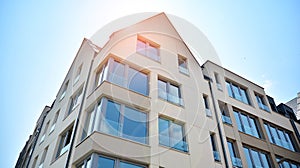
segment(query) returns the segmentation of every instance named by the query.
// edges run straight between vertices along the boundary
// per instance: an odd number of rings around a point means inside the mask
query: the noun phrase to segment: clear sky
[[[28,137],[33,131],[36,122],[45,105],[51,105],[84,37],[90,38],[101,27],[114,20],[127,15],[142,12],[166,12],[185,19],[199,28],[211,42],[218,54],[224,67],[264,87],[267,94],[275,98],[277,104],[285,102],[295,97],[300,90],[300,73],[299,69],[300,61],[300,0],[267,0],[262,2],[261,0],[237,1],[230,0],[194,1],[158,0],[116,1],[93,0],[83,1],[76,0],[56,1],[27,1],[1,0],[0,5],[0,51],[1,55],[0,70],[1,80],[0,85],[2,94],[0,104],[1,109],[0,128],[2,136],[0,146],[0,167],[14,167],[18,156]]]

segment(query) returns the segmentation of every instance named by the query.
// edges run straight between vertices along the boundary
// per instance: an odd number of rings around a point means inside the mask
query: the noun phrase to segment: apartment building
[[[292,108],[296,116],[297,120],[300,120],[300,92],[298,92],[297,95],[298,96],[294,98],[286,103],[285,104]]]
[[[300,167],[299,136],[300,124],[288,117],[278,112],[276,105],[272,98],[266,95],[263,88],[244,78],[208,60],[201,65],[195,58],[166,15],[162,13],[120,30],[112,34],[108,42],[101,48],[87,39],[84,39],[59,91],[54,102],[45,115],[34,144],[25,146],[15,167],[39,167],[110,168],[156,168],[233,167]],[[26,151],[33,151],[28,156],[23,155]],[[204,47],[203,54],[210,54]]]

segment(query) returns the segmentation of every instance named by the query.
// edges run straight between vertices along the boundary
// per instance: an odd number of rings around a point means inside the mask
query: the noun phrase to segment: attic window
[[[156,44],[145,39],[141,37],[138,37],[137,42],[137,49],[136,47],[137,53],[138,53],[148,57],[156,61],[160,61],[159,50],[159,45]]]

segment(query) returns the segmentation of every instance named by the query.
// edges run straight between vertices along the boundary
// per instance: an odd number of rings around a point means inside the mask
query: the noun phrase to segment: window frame
[[[82,102],[83,98],[83,87],[80,87],[73,95],[72,97],[71,95],[70,101],[69,108],[67,112],[67,115],[65,116],[69,116]]]
[[[178,68],[179,72],[185,75],[189,75],[188,60],[187,58],[179,54],[178,55]],[[182,61],[184,63],[179,63]],[[183,65],[185,66],[182,66]]]
[[[173,82],[160,76],[159,76],[157,80],[158,94],[158,98],[162,99],[173,104],[181,106],[184,106],[184,103],[182,94],[182,90],[181,85],[175,82]],[[175,96],[170,93],[171,87],[171,86],[176,87],[178,92],[178,97]],[[163,94],[166,94],[166,96],[162,96],[162,91],[160,87],[160,82],[163,83],[165,83],[165,87],[163,91]],[[174,102],[170,96],[172,96],[179,100],[177,101],[179,102]]]
[[[62,89],[61,95],[59,101],[60,101],[65,97],[68,87],[69,84],[69,80],[68,80],[64,83],[63,87],[63,91]]]
[[[252,155],[253,155],[252,152],[253,151],[257,153],[259,158],[259,161],[261,165],[265,166],[264,163],[263,158],[262,160],[262,155],[265,155],[267,160],[266,160],[268,164],[269,168],[271,168],[272,167],[270,158],[270,154],[266,152],[252,148],[247,146],[243,146],[243,150],[245,155],[246,155],[245,152],[245,150],[247,150],[250,158],[249,158],[251,162],[252,167],[253,166],[258,166],[253,163],[256,163]],[[247,157],[246,156],[247,166],[249,165]]]
[[[260,127],[259,122],[257,122],[257,118],[256,118],[245,113],[241,112],[238,110],[235,109],[233,110],[234,114],[239,114],[238,115],[239,122],[242,124],[240,125],[241,126],[237,125],[238,127],[238,129],[239,131],[251,136],[261,139],[263,139]],[[249,125],[251,129],[251,134],[247,132],[247,128],[246,130],[245,125],[243,118],[242,120],[242,116],[245,116]],[[256,131],[258,136],[255,136],[253,132],[254,131]],[[236,116],[237,115],[234,115],[236,122],[238,124]],[[254,128],[253,126],[251,120],[251,118],[254,122]],[[242,130],[239,129],[239,127],[241,127]],[[252,129],[255,128],[255,130]]]
[[[95,90],[99,86],[105,81],[107,81],[118,86],[125,88],[131,91],[144,96],[149,96],[149,88],[150,90],[149,81],[149,71],[145,69],[139,68],[136,66],[126,62],[125,60],[124,63],[121,59],[113,57],[109,57],[105,62],[105,63],[100,66],[96,72],[95,79]],[[137,73],[141,74],[145,76],[146,81],[146,85],[142,87],[146,87],[144,93],[143,91],[141,92],[136,89],[134,89],[130,88],[131,81],[136,75]],[[113,76],[115,72],[113,71],[114,65],[116,63],[124,66],[124,71],[121,77],[122,79],[122,84],[119,84],[112,80],[112,76]],[[136,74],[135,72],[130,80],[129,77],[130,79],[129,73],[132,69],[133,70],[137,72]]]
[[[164,116],[160,116],[158,117],[159,141],[159,145],[161,146],[168,147],[168,148],[183,152],[188,153],[189,151],[189,146],[187,140],[187,135],[185,129],[185,124],[181,122],[176,121],[173,119],[168,118]],[[168,127],[167,129],[168,137],[167,137],[169,142],[167,143],[169,144],[164,144],[161,142],[160,121],[160,120],[164,120],[164,121],[168,122]],[[182,137],[180,142],[174,141],[175,137],[174,139],[175,132],[173,127],[175,127],[172,125],[176,125],[181,127]],[[182,143],[186,146],[183,147],[183,149],[179,149],[175,147],[178,143]],[[164,129],[163,132],[165,131]],[[171,128],[173,129],[170,129]],[[173,145],[174,144],[176,145]]]
[[[161,61],[160,54],[160,45],[156,44],[158,43],[152,42],[152,41],[138,35],[137,37],[136,46],[136,53],[137,53],[146,57],[154,61],[159,62]],[[154,57],[150,54],[148,54],[152,52],[148,50],[152,50],[150,49],[154,48],[156,50],[156,54],[158,54],[154,56],[157,58],[152,58]],[[140,48],[139,47],[139,43],[144,43],[142,44],[146,47]]]
[[[259,108],[260,109],[265,111],[270,112],[270,109],[267,104],[265,97],[262,95],[257,93],[253,93],[255,94],[256,101]]]
[[[229,97],[233,98],[239,101],[249,105],[251,106],[252,105],[248,91],[249,90],[245,87],[230,81],[231,80],[225,80],[226,84],[227,90]],[[233,87],[234,87],[239,90],[237,90],[239,94],[240,95],[236,95],[235,91]],[[242,90],[245,94],[245,97],[243,97]],[[231,88],[230,89],[230,90],[227,89]],[[240,96],[240,100],[239,98]]]
[[[59,136],[59,141],[57,150],[55,158],[57,159],[58,158],[68,151],[70,150],[70,146],[72,139],[71,140],[73,133],[73,125],[70,126],[62,132]]]

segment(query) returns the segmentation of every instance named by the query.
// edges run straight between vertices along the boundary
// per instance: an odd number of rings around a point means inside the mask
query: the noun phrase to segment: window
[[[112,83],[113,83],[122,87],[128,88],[128,89],[144,95],[148,95],[148,76],[146,73],[142,72],[130,67],[129,65],[121,63],[117,61],[112,58],[110,58],[107,64],[103,65],[103,67],[97,72],[96,77],[96,86],[100,85],[103,81],[107,80]]]
[[[76,75],[74,80],[74,84],[78,82],[79,80],[82,69],[82,65],[83,67],[82,63],[78,68],[76,72]]]
[[[71,97],[70,106],[68,113],[68,115],[80,104],[82,99],[82,89],[79,89],[81,90],[76,93],[75,94],[75,95]]]
[[[231,159],[233,167],[237,167],[242,168],[242,163],[241,159],[237,156],[237,153],[235,149],[234,143],[230,141],[227,141],[227,143]]]
[[[73,126],[71,127],[64,132],[60,137],[60,141],[56,157],[57,158],[63,154],[67,151],[68,151],[70,147],[70,143],[73,129]]]
[[[48,149],[48,145],[44,150],[40,161],[39,168],[43,168],[44,163],[47,153]]]
[[[278,156],[276,156],[276,160],[279,165],[279,168],[300,168],[300,164],[298,163],[293,162],[289,160],[283,159],[282,161],[282,157]]]
[[[265,101],[263,97],[263,96],[256,94],[255,94],[258,105],[260,109],[270,112],[270,110],[268,106],[267,106]]]
[[[210,134],[210,140],[213,152],[214,160],[217,161],[221,161],[220,154],[217,148],[215,137],[215,135],[214,134]]]
[[[187,145],[185,136],[184,129],[183,125],[180,124],[170,120],[159,117],[159,144],[164,146],[171,147],[171,148],[186,152],[188,151],[188,145]]]
[[[270,142],[277,145],[290,150],[293,151],[295,151],[294,146],[291,140],[290,134],[287,132],[283,130],[266,123],[265,122],[264,126],[268,136]]]
[[[37,155],[34,159],[32,166],[32,168],[36,168],[36,164],[38,159],[38,157]]]
[[[189,73],[187,62],[187,59],[184,57],[180,55],[178,55],[178,67],[180,72],[184,74],[188,75]]]
[[[68,81],[64,84],[63,89],[63,90],[61,94],[60,100],[62,100],[64,98],[68,87],[69,81]]]
[[[218,100],[219,107],[221,112],[222,118],[223,123],[227,124],[232,125],[232,121],[230,117],[229,110],[226,103],[219,101]]]
[[[238,130],[247,134],[251,135],[255,137],[260,138],[260,136],[255,119],[249,116],[236,111],[234,111],[234,114],[238,128]]]
[[[91,155],[93,156],[89,157],[76,166],[76,168],[90,168],[92,164],[94,167],[101,168],[146,168],[146,166],[129,162],[121,160],[120,159],[103,156],[101,155],[93,154]]]
[[[41,143],[44,141],[46,134],[47,131],[49,126],[50,121],[48,121],[45,126],[43,132],[43,134],[40,140],[40,144]]]
[[[222,86],[220,82],[219,75],[218,73],[214,73],[214,74],[216,85],[218,89],[218,90],[222,91],[222,89],[223,91]]]
[[[85,126],[83,133],[82,138],[84,138],[88,135],[94,130],[96,130],[108,134],[132,140],[138,142],[146,144],[147,142],[148,133],[147,114],[119,103],[114,102],[103,97],[97,105],[92,111],[88,113]],[[99,120],[98,124],[94,122]]]
[[[244,147],[244,152],[248,166],[249,167],[255,167],[264,168],[268,168],[270,167],[268,155],[266,153],[258,151],[257,150],[246,147]]]
[[[211,117],[212,115],[212,113],[209,107],[209,105],[208,96],[204,95],[203,96],[203,101],[205,108],[206,116],[207,116]]]
[[[59,114],[59,112],[60,111],[56,112],[52,125],[50,129],[50,133],[49,134],[53,132],[55,128],[57,120],[58,120]]]
[[[245,103],[250,105],[250,104],[246,90],[247,89],[241,88],[241,87],[230,82],[226,81],[226,85],[228,92],[229,96]]]
[[[179,105],[183,105],[183,99],[181,97],[180,87],[177,85],[173,84],[169,82],[163,81],[165,80],[158,79],[158,94],[159,98],[161,98],[168,101]]]
[[[148,58],[152,58],[151,59],[156,61],[160,61],[159,50],[159,45],[152,43],[149,42],[149,41],[139,38],[137,40],[137,49],[136,47],[137,53],[138,53],[148,57]]]

